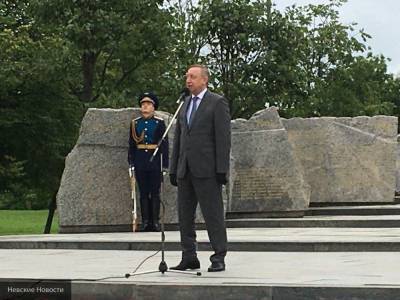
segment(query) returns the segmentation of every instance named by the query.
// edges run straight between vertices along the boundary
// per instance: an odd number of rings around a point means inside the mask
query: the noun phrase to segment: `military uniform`
[[[168,168],[168,139],[166,137],[161,145],[158,153],[151,163],[150,160],[158,143],[161,139],[165,131],[166,127],[162,118],[154,116],[147,119],[143,117],[136,118],[131,122],[129,138],[129,148],[128,157],[129,165],[134,168],[136,180],[138,184],[140,195],[140,199],[142,222],[141,231],[159,231],[160,195],[160,189],[162,177],[160,168]],[[162,165],[161,162],[161,155],[162,153]]]

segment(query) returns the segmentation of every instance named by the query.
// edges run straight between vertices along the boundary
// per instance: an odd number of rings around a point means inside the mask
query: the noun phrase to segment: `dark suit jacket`
[[[188,127],[186,115],[188,107],[191,97],[187,97],[183,106],[177,117],[171,162],[170,167],[170,174],[176,174],[179,179],[184,178],[188,166],[193,176],[201,178],[213,177],[218,173],[227,173],[229,169],[231,138],[230,115],[228,102],[225,98],[217,94],[207,91],[204,96],[196,112],[190,128]]]

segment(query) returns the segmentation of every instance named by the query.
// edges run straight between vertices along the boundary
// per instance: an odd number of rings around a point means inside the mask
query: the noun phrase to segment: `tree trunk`
[[[95,73],[95,66],[97,58],[97,54],[91,51],[85,51],[82,55],[81,61],[82,65],[83,77],[83,89],[80,96],[80,100],[84,102],[89,102],[93,100],[93,88]]]

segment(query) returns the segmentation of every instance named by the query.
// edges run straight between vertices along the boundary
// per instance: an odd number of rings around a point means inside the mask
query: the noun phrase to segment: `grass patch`
[[[31,234],[42,234],[44,230],[47,219],[48,214],[48,210],[0,210],[0,235],[8,235]],[[58,229],[58,217],[57,212],[55,212],[51,228],[51,233],[57,233]]]

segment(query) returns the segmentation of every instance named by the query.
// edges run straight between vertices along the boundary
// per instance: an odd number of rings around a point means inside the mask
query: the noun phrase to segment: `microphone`
[[[184,98],[190,95],[190,91],[186,86],[181,92],[180,96],[176,102],[177,103],[178,103],[184,100]]]

